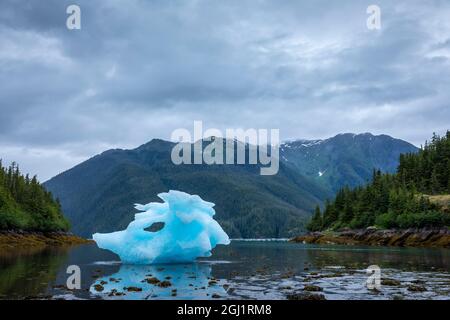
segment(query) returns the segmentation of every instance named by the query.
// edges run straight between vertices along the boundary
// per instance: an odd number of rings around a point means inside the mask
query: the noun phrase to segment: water
[[[47,249],[37,252],[0,253],[0,298],[5,299],[189,299],[283,299],[296,294],[321,294],[328,299],[450,299],[450,249],[401,248],[305,245],[285,242],[232,241],[231,245],[216,247],[211,258],[191,264],[146,266],[122,265],[117,256],[107,251],[99,249],[93,244],[66,249]],[[383,285],[379,291],[368,290],[365,283],[367,279],[366,268],[371,265],[378,265],[381,269],[382,279],[399,280],[393,285]],[[65,271],[69,265],[78,265],[81,269],[81,290],[68,290],[65,286],[68,275]],[[303,289],[320,290],[315,293]]]

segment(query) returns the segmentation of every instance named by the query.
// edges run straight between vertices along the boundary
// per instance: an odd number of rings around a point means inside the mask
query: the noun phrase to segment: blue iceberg
[[[128,226],[126,230],[104,234],[97,233],[92,236],[99,248],[110,250],[118,255],[124,264],[152,264],[193,262],[197,258],[211,256],[211,250],[218,244],[226,245],[230,243],[229,237],[213,218],[215,214],[214,203],[204,201],[197,195],[191,195],[183,192],[171,190],[167,193],[161,193],[157,195],[165,202],[161,203],[154,202],[144,205],[136,204],[135,208],[143,212],[136,214],[134,220]]]

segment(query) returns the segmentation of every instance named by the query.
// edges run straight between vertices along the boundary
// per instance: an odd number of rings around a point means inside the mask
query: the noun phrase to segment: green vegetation
[[[414,189],[422,193],[435,195],[440,194],[446,194],[450,193],[450,131],[447,131],[446,137],[440,137],[434,134],[430,143],[426,143],[424,147],[419,154],[406,154],[400,156],[400,164],[398,170],[398,177],[400,182],[409,189]]]
[[[309,217],[309,212],[315,205],[331,195],[281,161],[279,173],[273,176],[260,176],[260,165],[174,165],[170,156],[174,143],[160,140],[153,140],[139,148],[131,150],[109,150],[47,181],[44,186],[60,199],[65,214],[71,222],[73,233],[87,237],[96,232],[110,232],[124,229],[134,217],[133,203],[162,202],[156,195],[169,190],[178,190],[193,194],[200,195],[202,199],[215,203],[216,219],[231,238],[262,238],[291,237],[305,230]]]
[[[326,203],[323,214],[317,209],[308,226],[309,231],[317,231],[329,229],[352,228],[362,228],[374,225],[383,228],[437,227],[450,225],[450,215],[447,209],[431,199],[437,195],[450,193],[450,130],[443,138],[434,134],[430,143],[426,143],[424,147],[417,153],[404,154],[400,156],[400,163],[396,174],[383,174],[379,171],[374,171],[371,183],[366,186],[353,189],[346,187],[338,192],[334,201]]]
[[[69,223],[63,216],[59,202],[54,200],[50,192],[46,191],[40,184],[35,177],[31,178],[27,175],[23,176],[20,172],[17,165],[13,163],[8,168],[4,168],[0,160],[0,230],[12,230],[19,229],[31,231],[65,231],[69,229]]]

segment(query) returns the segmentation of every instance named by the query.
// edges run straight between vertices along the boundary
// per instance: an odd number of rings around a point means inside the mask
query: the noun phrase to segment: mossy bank
[[[67,232],[40,232],[18,231],[0,231],[0,250],[11,250],[21,248],[39,248],[49,246],[69,246],[90,243],[93,241],[84,239]]]

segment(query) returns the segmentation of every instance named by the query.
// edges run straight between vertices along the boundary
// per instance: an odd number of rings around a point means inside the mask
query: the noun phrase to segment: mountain
[[[384,135],[373,135],[369,133],[359,134],[346,133],[324,140],[299,140],[282,143],[280,150],[280,158],[286,161],[304,175],[311,178],[321,185],[334,193],[344,186],[354,187],[368,183],[372,177],[373,169],[378,169],[384,172],[391,173],[395,172],[399,163],[400,154],[417,152],[418,148],[407,142]]]
[[[315,205],[323,203],[331,194],[311,180],[303,176],[294,168],[281,160],[278,174],[273,176],[260,176],[260,165],[173,165],[170,156],[174,143],[161,140],[153,140],[133,150],[114,149],[104,152],[47,181],[44,186],[59,199],[65,214],[72,224],[72,231],[83,236],[90,236],[96,232],[109,232],[125,228],[137,212],[133,208],[134,203],[146,203],[159,200],[156,194],[173,189],[200,195],[204,200],[216,203],[216,218],[230,236],[234,238],[287,237],[304,230],[305,225]]]
[[[43,185],[59,198],[64,212],[72,224],[74,233],[84,236],[90,236],[95,232],[109,232],[124,228],[133,218],[134,213],[133,204],[159,201],[156,194],[173,189],[199,195],[205,200],[216,203],[217,219],[232,238],[287,237],[302,231],[315,206],[323,204],[324,200],[331,197],[344,185],[354,186],[366,183],[371,177],[374,167],[386,173],[395,171],[400,153],[416,152],[417,148],[407,142],[384,135],[376,136],[369,134],[342,134],[326,140],[299,140],[282,144],[280,150],[280,170],[276,176],[261,176],[259,165],[174,165],[170,158],[173,143],[156,139],[133,150],[108,150],[53,178]]]

